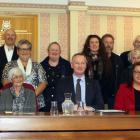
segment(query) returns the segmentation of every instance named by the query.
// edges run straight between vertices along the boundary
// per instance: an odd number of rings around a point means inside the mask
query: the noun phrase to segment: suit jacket
[[[134,88],[132,86],[130,87],[129,88],[127,84],[121,84],[119,89],[116,95],[114,108],[119,110],[130,111],[134,111],[135,109],[135,101],[134,92]]]
[[[131,64],[128,60],[128,55],[130,51],[126,51],[126,52],[121,53],[120,57],[121,57],[124,67],[125,68],[126,68]]]
[[[132,79],[133,70],[131,69],[133,68],[132,65],[133,64],[130,65],[126,68],[124,69],[121,75],[121,80],[120,78],[121,82],[122,83],[131,83]]]
[[[90,79],[86,77],[85,79],[86,87],[85,85],[86,91],[85,95],[86,105],[89,106],[90,106],[96,109],[103,109],[104,107],[104,105],[101,93],[100,87],[97,81],[95,80]],[[71,75],[71,77],[67,77],[60,80],[58,82],[57,87],[56,85],[57,98],[59,111],[62,111],[62,107],[61,106],[65,99],[64,94],[64,93],[68,92],[72,93],[72,97],[71,98],[74,103],[76,103],[75,98],[75,94],[73,78]]]
[[[0,95],[0,110],[1,112],[6,111],[12,111],[13,100],[14,98],[10,90],[10,88],[3,90],[1,94]],[[25,100],[24,109],[23,107],[23,112],[35,112],[37,110],[36,103],[36,97],[35,93],[31,90],[24,88]]]
[[[112,52],[111,55],[110,59],[109,57],[111,64],[111,69],[109,74],[107,78],[107,76],[103,77],[102,81],[101,82],[101,86],[104,102],[105,103],[107,103],[109,108],[113,108],[114,104],[114,101],[115,95],[118,89],[120,84],[120,80],[123,69],[123,65],[120,57],[116,54]]]
[[[4,47],[4,44],[1,48],[0,46],[0,88],[2,88],[2,84],[1,81],[3,70],[7,62],[8,62],[7,59]],[[16,45],[14,48],[13,57],[12,55],[12,60],[17,60],[18,58]]]

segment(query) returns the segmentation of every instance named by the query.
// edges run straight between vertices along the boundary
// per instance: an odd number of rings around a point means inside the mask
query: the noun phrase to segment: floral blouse
[[[23,108],[25,103],[25,99],[24,88],[22,87],[20,91],[19,96],[16,96],[16,94],[14,88],[15,87],[11,87],[10,89],[12,94],[14,98],[13,99],[13,104],[12,111],[15,112],[23,112]]]

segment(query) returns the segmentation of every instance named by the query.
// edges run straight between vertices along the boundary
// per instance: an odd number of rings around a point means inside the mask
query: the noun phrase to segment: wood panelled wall
[[[7,21],[10,22],[11,28],[14,28],[16,32],[17,36],[16,44],[20,39],[27,39],[31,42],[32,42],[33,47],[32,48],[32,58],[35,60],[37,60],[38,52],[38,16],[36,15],[7,15],[9,16],[5,15],[0,15],[0,26],[1,24],[0,31],[1,29],[0,34],[1,36],[0,37],[1,43],[4,43],[4,41],[2,37],[3,35],[2,27],[3,21]]]

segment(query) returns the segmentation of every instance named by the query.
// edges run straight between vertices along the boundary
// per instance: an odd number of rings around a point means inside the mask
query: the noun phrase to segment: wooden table
[[[7,115],[1,114],[0,119],[0,140],[6,139],[30,139],[39,140],[43,139],[52,140],[140,140],[140,115],[139,113],[119,114],[104,115],[97,113],[92,113],[82,116],[77,115],[69,116],[63,116],[63,115],[52,117],[54,116],[50,116],[43,113],[39,113],[37,114],[9,114]]]

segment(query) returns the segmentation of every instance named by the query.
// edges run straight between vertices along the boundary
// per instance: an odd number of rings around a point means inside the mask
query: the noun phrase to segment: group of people
[[[13,111],[20,112],[24,111],[28,112],[41,111],[49,112],[51,107],[51,101],[57,101],[59,110],[62,111],[62,104],[65,100],[64,93],[72,93],[72,101],[76,104],[80,101],[86,105],[86,109],[104,109],[105,105],[107,105],[109,109],[119,109],[128,111],[131,110],[140,110],[140,106],[139,102],[140,98],[140,36],[137,36],[133,43],[134,47],[133,51],[125,52],[119,56],[113,52],[115,38],[110,34],[104,34],[101,39],[98,35],[89,35],[86,40],[83,48],[82,52],[76,53],[72,58],[71,63],[63,58],[61,56],[61,47],[58,42],[54,42],[50,43],[47,49],[48,55],[41,63],[33,62],[31,56],[32,44],[27,40],[21,39],[15,46],[16,38],[16,34],[13,29],[9,29],[5,31],[4,36],[5,43],[0,49],[0,77],[1,81],[0,86],[1,90],[0,97],[0,111]]]

